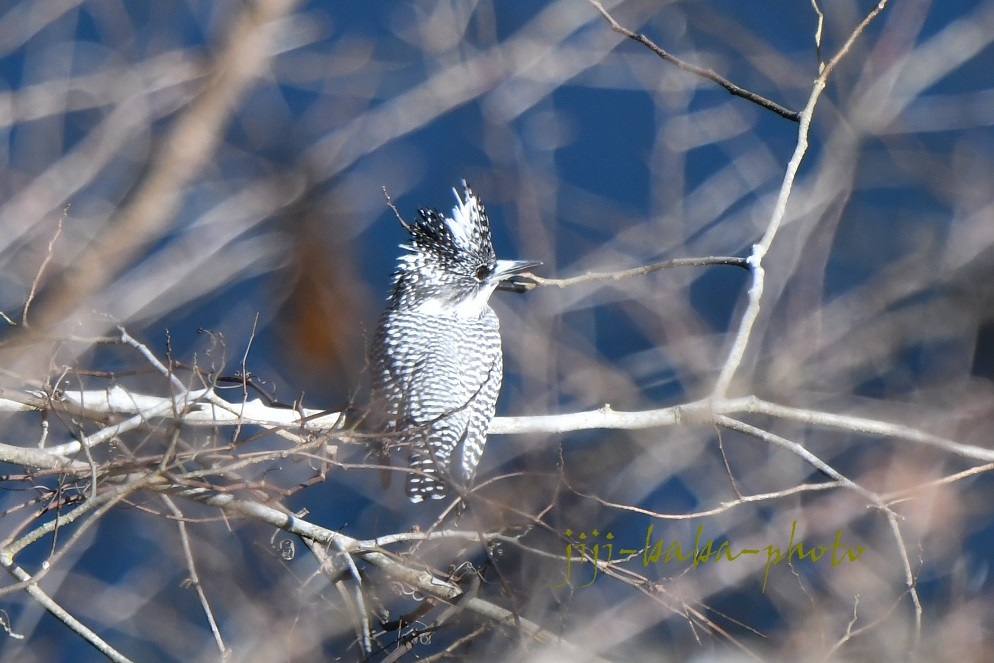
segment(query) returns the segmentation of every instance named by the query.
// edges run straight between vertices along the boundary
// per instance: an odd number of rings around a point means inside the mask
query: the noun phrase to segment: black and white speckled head
[[[536,263],[520,261],[497,261],[493,247],[489,222],[484,206],[464,180],[464,193],[462,197],[454,190],[457,202],[448,218],[435,209],[420,209],[418,218],[405,226],[411,236],[411,243],[401,246],[409,251],[400,257],[394,277],[394,287],[391,299],[391,306],[428,313],[448,313],[464,317],[478,317],[486,310],[488,298],[502,280]]]

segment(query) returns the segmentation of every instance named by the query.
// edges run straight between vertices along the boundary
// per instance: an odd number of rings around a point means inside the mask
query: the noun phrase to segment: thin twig
[[[970,468],[938,479],[891,492],[882,496],[885,501],[891,504],[922,497],[924,489],[946,485],[959,481],[963,479],[994,471],[994,463],[986,463],[986,464]]]
[[[44,274],[47,267],[54,257],[54,247],[62,232],[64,221],[68,213],[69,208],[67,204],[58,220],[56,230],[48,245],[46,256],[43,260],[33,281],[22,311],[22,318],[21,325],[27,328],[30,327],[28,320],[28,313]]]
[[[168,378],[173,385],[182,392],[186,392],[186,387],[175,375],[171,369],[166,366],[150,351],[146,345],[140,342],[129,334],[123,326],[117,326],[122,342],[134,348],[158,371],[163,375]]]
[[[229,656],[231,651],[226,647],[219,629],[209,602],[197,572],[184,515],[169,496],[161,495],[162,499],[171,513],[175,517],[186,562],[189,575],[188,580],[196,592],[222,658]]]
[[[724,501],[718,506],[710,509],[683,513],[666,513],[620,503],[612,502],[593,494],[585,493],[570,485],[570,489],[579,496],[590,499],[607,508],[638,514],[661,520],[696,520],[717,515],[739,506],[752,503],[767,502],[803,493],[833,490],[843,487],[844,483],[837,481],[830,482],[802,484],[778,491],[749,495],[743,495],[734,500]]]
[[[644,275],[660,270],[677,267],[719,265],[735,266],[748,269],[747,259],[738,257],[713,256],[698,258],[682,258],[672,259],[635,268],[613,272],[591,272],[573,277],[563,278],[544,278],[531,274],[523,275],[526,281],[520,283],[526,290],[538,286],[554,286],[560,288],[564,288],[590,282],[611,280],[615,281]],[[528,283],[533,281],[534,285]]]
[[[249,400],[249,384],[250,374],[247,367],[248,359],[257,331],[259,316],[258,310],[253,321],[253,325],[249,335],[245,350],[241,359],[241,379],[242,397],[241,402],[243,409]],[[241,425],[239,422],[232,433],[231,439],[236,441],[241,433]]]
[[[774,112],[784,118],[795,122],[799,120],[800,114],[760,95],[735,84],[710,69],[688,63],[674,56],[660,47],[644,34],[634,32],[620,25],[598,0],[588,0],[610,24],[613,30],[647,47],[663,60],[672,63],[680,69],[712,81],[722,87],[731,94],[745,99]]]
[[[134,480],[106,491],[96,497],[90,498],[67,513],[60,515],[54,519],[40,525],[29,533],[14,541],[5,541],[3,546],[0,550],[0,556],[10,558],[12,561],[17,554],[29,545],[56,531],[61,527],[65,527],[91,511],[95,512],[88,522],[97,522],[101,516],[132,493],[142,488],[151,481],[151,477],[139,477]],[[49,568],[58,560],[61,552],[49,558]],[[63,552],[75,538],[71,538],[62,548]],[[77,536],[80,530],[86,530],[82,525],[73,536]]]
[[[343,547],[340,540],[333,541],[329,544],[320,544],[305,537],[304,541],[321,566],[322,571],[327,575],[336,577],[335,584],[341,595],[351,602],[353,608],[354,626],[361,643],[364,659],[367,660],[372,653],[372,639],[369,623],[369,610],[366,604],[362,578],[351,553]],[[353,590],[350,594],[339,572],[343,565],[337,564],[328,552],[327,547],[334,547],[339,555],[344,561],[344,566],[351,577]]]
[[[384,185],[382,189],[384,195],[388,206],[393,212],[397,219],[405,229],[409,229],[409,225],[404,219],[397,208],[388,192],[387,187]]]
[[[810,0],[813,8],[817,16],[817,22],[814,39],[819,73],[822,72],[824,65],[822,58],[822,53],[821,49],[823,32],[824,19],[824,15],[818,4],[818,0]]]
[[[873,8],[855,28],[846,41],[833,58],[827,63],[818,80],[820,80],[824,83],[837,65],[849,52],[857,39],[859,38],[868,26],[883,10],[890,0],[880,0],[877,5]]]
[[[18,582],[18,586],[9,589],[21,588],[45,609],[88,642],[110,660],[120,663],[130,663],[128,659],[117,651],[48,596],[37,584],[48,569],[54,568],[68,549],[85,536],[90,527],[98,522],[103,515],[132,492],[144,486],[149,478],[141,477],[134,481],[111,490],[96,498],[90,499],[70,512],[44,524],[16,541],[8,541],[0,551],[0,563]],[[13,558],[26,546],[62,526],[67,525],[92,510],[92,516],[79,527],[57,553],[48,558],[42,571],[33,576],[16,564]]]
[[[129,659],[115,649],[56,602],[35,584],[32,576],[6,556],[0,556],[0,564],[15,578],[21,583],[25,584],[25,590],[37,603],[85,640],[104,656],[115,663],[132,663]]]
[[[859,24],[839,51],[824,67],[815,81],[807,103],[800,117],[797,141],[794,152],[788,164],[770,222],[760,242],[754,245],[752,253],[748,259],[753,272],[753,283],[748,292],[748,304],[738,328],[736,335],[712,392],[713,397],[724,398],[736,373],[744,358],[746,348],[750,340],[754,324],[758,318],[765,285],[765,272],[762,262],[781,226],[797,172],[807,150],[810,125],[815,108],[829,76],[867,26],[885,7],[888,0],[882,0]]]
[[[858,620],[858,616],[859,594],[856,594],[853,605],[852,616],[848,623],[844,634],[824,655],[821,661],[829,661],[842,646],[853,637],[854,632],[853,628]]]
[[[230,515],[244,517],[273,525],[287,531],[312,540],[329,544],[337,540],[342,550],[350,552],[402,583],[415,588],[422,593],[449,602],[457,601],[462,594],[458,587],[450,581],[421,569],[414,568],[396,559],[385,551],[360,549],[356,540],[343,534],[318,526],[269,506],[246,500],[240,500],[229,494],[221,494],[205,490],[187,491],[184,496],[221,509]],[[518,623],[522,632],[540,643],[549,645],[554,644],[585,660],[598,661],[605,660],[593,652],[581,648],[566,641],[559,635],[546,630],[534,622],[523,618],[517,618],[512,612],[483,599],[473,597],[460,604],[463,608],[493,621],[495,625],[510,627]]]
[[[917,590],[915,580],[903,535],[900,530],[899,517],[877,493],[868,490],[844,476],[812,453],[797,443],[764,430],[719,414],[716,420],[718,424],[786,449],[799,456],[825,474],[865,497],[885,514],[894,539],[905,576],[905,583],[914,608],[916,625],[912,650],[916,648],[920,634],[923,611]]]
[[[719,415],[714,419],[718,425],[747,435],[787,450],[801,458],[824,474],[845,487],[862,495],[883,511],[893,513],[879,496],[846,477],[798,443],[792,441],[765,430],[723,415]]]

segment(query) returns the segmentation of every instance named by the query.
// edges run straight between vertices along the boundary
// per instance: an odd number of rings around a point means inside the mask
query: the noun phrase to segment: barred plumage
[[[387,307],[379,322],[369,355],[372,375],[372,414],[388,445],[408,447],[410,467],[417,472],[408,475],[406,490],[412,502],[446,497],[449,482],[467,489],[472,483],[482,454],[502,379],[502,355],[498,320],[487,300],[502,280],[539,263],[495,260],[486,210],[464,181],[464,192],[449,218],[433,209],[420,209],[416,221],[404,224],[411,237],[407,253],[400,257]]]

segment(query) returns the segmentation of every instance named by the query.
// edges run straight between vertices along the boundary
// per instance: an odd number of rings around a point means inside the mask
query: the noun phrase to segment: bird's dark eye
[[[485,265],[481,265],[475,270],[474,275],[477,280],[482,282],[491,274],[491,270],[489,266]]]

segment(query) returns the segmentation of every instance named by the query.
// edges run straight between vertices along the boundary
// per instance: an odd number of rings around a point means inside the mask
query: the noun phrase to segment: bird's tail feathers
[[[406,493],[411,502],[417,503],[427,499],[444,499],[448,492],[448,485],[431,453],[425,450],[413,450],[409,457],[409,465],[414,471],[407,475],[406,486]]]

